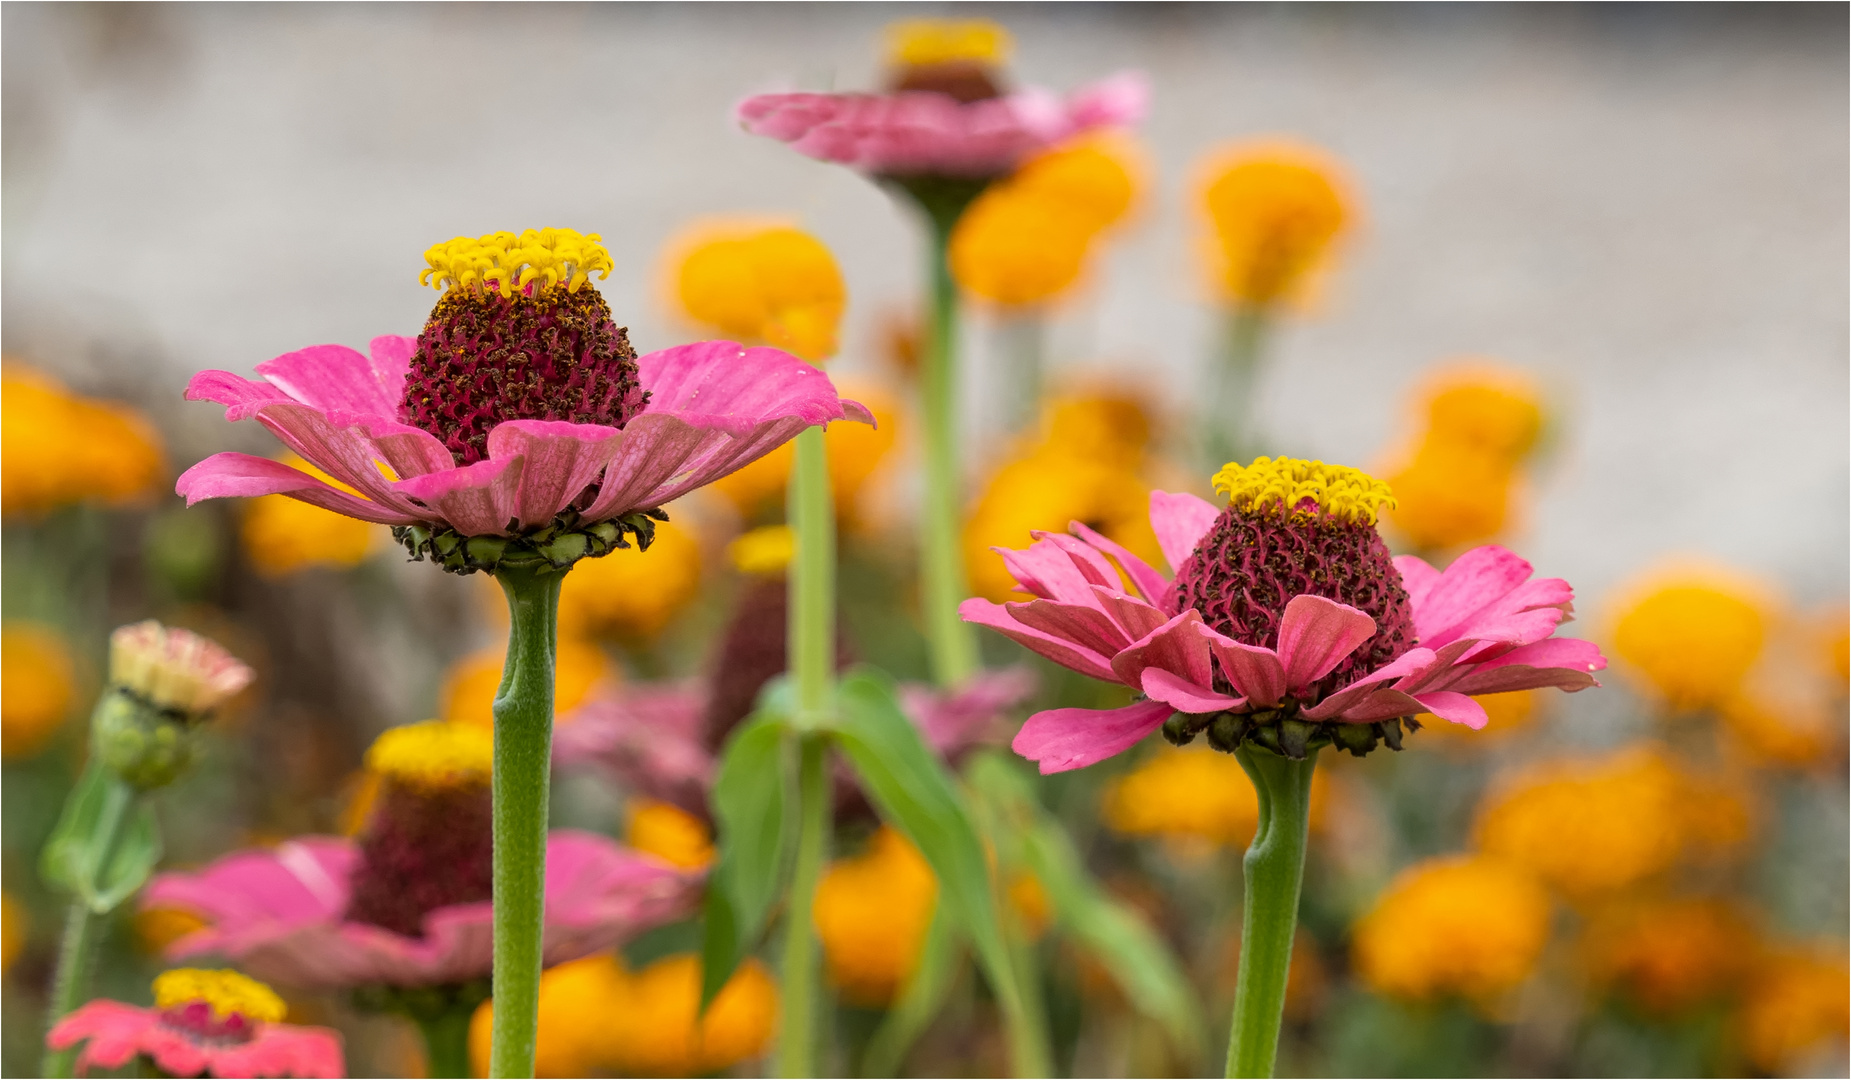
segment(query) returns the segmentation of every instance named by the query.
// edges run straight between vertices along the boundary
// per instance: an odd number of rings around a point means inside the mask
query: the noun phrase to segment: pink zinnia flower
[[[1028,155],[1094,127],[1135,124],[1145,112],[1149,89],[1141,73],[1124,72],[1076,91],[1064,99],[1037,87],[1006,94],[999,69],[1010,45],[1000,26],[980,21],[952,22],[921,20],[894,26],[891,40],[889,93],[770,93],[749,98],[738,107],[737,117],[748,132],[781,140],[814,159],[847,165],[870,175],[894,178],[946,177],[984,181],[1009,173]]]
[[[1593,685],[1606,660],[1591,642],[1550,636],[1572,610],[1573,590],[1561,579],[1531,579],[1532,565],[1500,546],[1484,546],[1461,555],[1443,573],[1412,555],[1392,559],[1374,528],[1376,509],[1391,498],[1385,485],[1355,470],[1287,459],[1260,458],[1249,468],[1231,464],[1215,480],[1231,500],[1224,510],[1190,494],[1151,493],[1151,521],[1163,552],[1178,572],[1174,582],[1121,546],[1077,522],[1069,535],[1039,533],[1028,550],[999,550],[1020,587],[1035,599],[999,604],[973,597],[960,607],[963,618],[992,628],[1072,670],[1130,687],[1146,699],[1118,710],[1058,709],[1037,713],[1020,730],[1012,747],[1049,773],[1081,768],[1123,751],[1160,727],[1179,744],[1205,730],[1216,748],[1230,751],[1247,739],[1296,758],[1326,739],[1360,756],[1382,739],[1399,748],[1400,722],[1426,712],[1476,729],[1487,717],[1472,695],[1545,687],[1576,691]]]
[[[93,1000],[60,1020],[46,1037],[49,1048],[61,1051],[85,1042],[75,1064],[80,1076],[93,1065],[116,1070],[145,1055],[166,1076],[343,1078],[345,1071],[340,1034],[330,1029],[281,1023],[285,1005],[267,986],[233,972],[184,969],[164,973],[155,980],[156,1007],[146,1008],[109,1000]]]
[[[455,240],[427,251],[427,277],[446,290],[420,337],[375,337],[366,356],[340,345],[315,345],[259,364],[256,382],[225,371],[200,371],[189,384],[185,397],[223,404],[229,421],[255,417],[293,451],[343,485],[336,486],[275,460],[220,452],[185,471],[175,488],[190,504],[206,498],[283,494],[351,517],[392,526],[407,546],[455,571],[491,569],[505,552],[529,551],[559,566],[624,545],[626,530],[646,544],[662,504],[749,463],[809,426],[844,419],[873,422],[861,404],[839,399],[826,375],[782,351],[718,341],[684,345],[637,357],[587,276],[613,265],[595,235],[548,229]]]

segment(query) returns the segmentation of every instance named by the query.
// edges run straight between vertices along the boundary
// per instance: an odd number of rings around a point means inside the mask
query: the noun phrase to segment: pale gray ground
[[[1017,34],[1020,77],[1062,89],[1124,66],[1152,73],[1155,105],[1145,131],[1159,182],[1136,230],[1116,246],[1088,307],[1063,318],[1054,341],[1063,364],[1122,367],[1178,407],[1189,399],[1212,324],[1191,259],[1189,165],[1218,139],[1288,131],[1325,144],[1355,164],[1370,224],[1321,313],[1284,334],[1263,387],[1263,408],[1284,449],[1368,464],[1394,436],[1409,382],[1438,357],[1495,354],[1542,373],[1566,406],[1566,431],[1521,545],[1545,572],[1570,577],[1588,598],[1665,551],[1705,553],[1766,573],[1807,602],[1843,593],[1847,574],[1847,91],[1845,9],[1177,7],[1044,7],[995,11]],[[211,407],[176,402],[187,374],[201,367],[240,369],[303,344],[415,332],[434,295],[414,281],[424,247],[452,235],[552,223],[601,231],[620,263],[605,291],[643,349],[677,340],[652,284],[661,241],[693,215],[744,210],[796,213],[836,248],[854,292],[847,364],[867,363],[879,316],[913,296],[919,261],[913,224],[870,183],[735,130],[729,107],[758,88],[871,85],[881,24],[912,9],[870,6],[53,6],[5,5],[4,345],[91,388],[138,396],[179,431],[181,462],[261,433],[228,430]]]

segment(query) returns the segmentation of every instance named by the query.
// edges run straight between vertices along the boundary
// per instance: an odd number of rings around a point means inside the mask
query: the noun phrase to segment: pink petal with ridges
[[[1326,675],[1376,633],[1374,619],[1356,608],[1314,595],[1299,595],[1288,602],[1283,613],[1276,652],[1283,667],[1288,689],[1295,693],[1301,692]]]
[[[1157,667],[1169,672],[1209,694],[1213,693],[1213,678],[1208,643],[1195,629],[1201,625],[1200,614],[1193,609],[1187,609],[1112,657],[1112,668],[1122,682],[1132,686],[1141,686],[1141,675],[1146,668]]]
[[[1007,602],[1002,606],[1016,622],[1028,628],[1084,647],[1103,656],[1110,656],[1131,645],[1141,634],[1131,635],[1107,614],[1096,608],[1042,599],[1024,602],[1016,601]]]
[[[424,520],[421,516],[393,511],[334,487],[317,478],[277,461],[234,452],[222,452],[201,461],[184,472],[176,481],[176,492],[186,498],[188,507],[203,499],[284,494],[337,513],[380,524],[407,525]]]
[[[379,335],[369,341],[369,352],[374,376],[381,387],[384,397],[394,405],[393,415],[398,415],[397,408],[404,398],[404,385],[409,375],[412,357],[417,345],[417,337],[398,335]]]
[[[1469,694],[1494,693],[1550,687],[1572,692],[1599,685],[1592,672],[1605,669],[1607,661],[1594,643],[1572,638],[1551,638],[1513,650],[1489,662],[1477,665],[1447,688]]]
[[[1281,704],[1287,688],[1285,670],[1276,651],[1263,647],[1246,645],[1225,636],[1205,625],[1197,625],[1197,633],[1204,637],[1229,683],[1251,703],[1261,707],[1272,707]]]
[[[1442,573],[1417,556],[1403,555],[1394,558],[1393,563],[1401,575],[1403,587],[1408,592],[1410,605],[1416,607],[1422,605],[1440,579]]]
[[[405,479],[398,483],[399,491],[421,501],[458,532],[466,536],[487,535],[509,535],[519,525],[521,485],[527,459],[518,456],[506,459],[486,459],[467,466]]]
[[[343,345],[314,345],[257,364],[255,371],[295,400],[326,413],[342,413],[398,419],[401,394],[390,391],[370,358]]]
[[[1417,647],[1408,651],[1395,660],[1348,685],[1320,701],[1316,706],[1303,710],[1303,717],[1312,720],[1329,719],[1347,711],[1348,707],[1391,681],[1422,673],[1434,666],[1439,656],[1431,649]]]
[[[327,415],[311,406],[289,402],[264,406],[256,414],[257,420],[295,453],[333,478],[354,488],[364,497],[385,507],[403,513],[425,516],[419,508],[394,489],[393,483],[380,472],[377,461],[383,456],[358,426],[340,426],[332,422]]]
[[[1075,642],[1024,626],[1017,622],[1004,606],[981,598],[970,598],[961,603],[958,610],[962,620],[991,628],[1058,664],[1086,675],[1108,681],[1118,681],[1107,657]]]
[[[1012,742],[1012,749],[1021,756],[1038,763],[1040,772],[1044,775],[1085,767],[1124,751],[1160,727],[1174,710],[1163,702],[1147,701],[1114,710],[1096,710],[1069,708],[1043,711],[1030,717]]]
[[[519,517],[523,528],[533,528],[549,522],[598,478],[614,455],[621,433],[617,428],[599,425],[525,420],[503,422],[490,431],[486,443],[490,458],[526,457],[518,499]]]
[[[1462,554],[1452,563],[1411,610],[1420,642],[1429,648],[1453,641],[1457,635],[1448,633],[1529,579],[1533,571],[1531,564],[1501,546],[1485,545]]]
[[[1091,589],[1096,605],[1109,616],[1124,632],[1127,644],[1150,634],[1169,620],[1161,609],[1111,588],[1094,585]]]
[[[1179,677],[1159,667],[1146,667],[1140,675],[1140,686],[1150,699],[1168,704],[1180,712],[1200,714],[1238,708],[1246,703],[1246,699],[1220,694],[1203,686]]]
[[[1139,557],[1121,545],[1090,528],[1082,522],[1074,521],[1068,526],[1074,534],[1094,548],[1114,560],[1145,601],[1154,604],[1160,603],[1170,581]]]
[[[226,406],[226,420],[235,422],[254,416],[264,406],[294,400],[280,389],[267,382],[253,381],[238,375],[220,370],[203,370],[193,375],[184,394],[185,400],[209,401]]]
[[[1161,548],[1173,574],[1178,570],[1213,524],[1220,512],[1215,506],[1192,494],[1153,490],[1150,494],[1150,521]]]
[[[1105,587],[1116,593],[1123,593],[1123,583],[1117,571],[1101,552],[1073,535],[1031,529],[1031,536],[1035,541],[1053,545],[1066,555],[1073,563],[1088,585]]]
[[[1482,706],[1471,697],[1465,694],[1451,691],[1436,691],[1415,695],[1416,699],[1427,712],[1453,723],[1461,724],[1475,730],[1482,730],[1488,722],[1488,717]]]

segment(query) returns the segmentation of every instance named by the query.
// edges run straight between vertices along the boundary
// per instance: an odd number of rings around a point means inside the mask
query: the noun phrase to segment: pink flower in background
[[[1033,670],[1023,665],[978,673],[956,690],[942,690],[923,683],[901,683],[897,696],[905,714],[921,732],[929,746],[949,761],[984,741],[991,728],[1034,695],[1039,682]]]
[[[890,93],[772,93],[749,98],[737,108],[738,119],[748,132],[784,141],[806,156],[882,177],[930,175],[981,178],[1005,175],[1027,156],[1088,129],[1134,124],[1144,116],[1149,90],[1143,75],[1128,71],[1083,88],[1063,99],[1040,89],[967,101],[932,90],[901,90]]]
[[[345,918],[361,853],[352,841],[330,837],[307,837],[267,850],[232,853],[197,873],[160,874],[144,892],[143,907],[184,909],[208,920],[208,926],[175,942],[167,952],[174,959],[212,953],[228,957],[266,981],[309,989],[336,989],[370,985],[411,986],[463,982],[487,976],[491,966],[491,904],[484,902],[449,905],[424,914],[422,936],[409,936]],[[610,948],[645,930],[687,916],[695,903],[701,878],[630,851],[603,837],[570,830],[552,832],[546,852],[545,962],[550,965]]]
[[[674,804],[696,815],[707,815],[707,796],[717,765],[702,732],[706,692],[695,682],[620,687],[616,693],[595,697],[561,719],[555,730],[553,753],[555,764],[563,768],[596,764],[632,793]]]
[[[350,490],[344,490],[277,461],[234,452],[215,454],[184,472],[175,487],[192,504],[207,498],[282,494],[371,523],[451,528],[465,536],[501,536],[546,525],[571,507],[583,522],[598,522],[657,507],[749,463],[812,425],[843,419],[873,422],[860,404],[839,399],[826,375],[780,350],[716,341],[679,346],[646,355],[634,362],[648,401],[635,415],[608,423],[509,418],[488,426],[482,459],[464,464],[440,434],[406,422],[406,384],[419,338],[384,336],[372,340],[369,357],[339,345],[314,346],[259,364],[257,382],[223,371],[202,371],[191,380],[185,397],[224,404],[228,421],[255,417],[291,450]]]
[[[1242,733],[1285,720],[1362,726],[1428,712],[1468,727],[1483,727],[1487,715],[1471,695],[1544,687],[1579,691],[1606,662],[1593,643],[1550,636],[1571,609],[1573,592],[1562,579],[1531,579],[1532,565],[1500,546],[1468,551],[1442,573],[1412,555],[1390,560],[1373,529],[1373,505],[1366,520],[1325,514],[1312,497],[1293,498],[1293,515],[1233,506],[1224,511],[1195,496],[1154,491],[1150,519],[1166,558],[1182,571],[1174,582],[1119,545],[1077,522],[1069,535],[1039,533],[1028,550],[998,550],[1029,600],[999,604],[975,597],[960,605],[963,619],[993,628],[1049,659],[1087,675],[1125,685],[1146,699],[1117,710],[1057,709],[1035,714],[1020,730],[1012,747],[1050,773],[1083,767],[1126,750],[1177,714],[1201,718],[1183,731],[1184,742],[1220,713],[1238,717]],[[1315,585],[1280,568],[1320,566],[1325,589],[1355,589],[1352,598],[1378,607],[1381,617],[1312,591]],[[1375,743],[1361,732],[1332,730],[1345,747],[1363,753]],[[1236,640],[1224,628],[1272,643]],[[1265,559],[1291,549],[1297,561]]]
[[[280,1023],[281,1003],[277,1000],[274,1017],[247,1016],[236,1010],[222,1016],[210,1001],[194,1000],[147,1009],[107,999],[92,1000],[53,1025],[46,1042],[53,1051],[84,1044],[74,1066],[80,1076],[94,1066],[115,1070],[131,1064],[139,1055],[151,1059],[164,1075],[180,1077],[345,1077],[341,1037],[331,1029]]]

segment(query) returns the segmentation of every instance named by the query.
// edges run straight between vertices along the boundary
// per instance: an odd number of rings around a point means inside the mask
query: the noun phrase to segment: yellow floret
[[[890,64],[897,67],[918,67],[965,62],[999,66],[1007,61],[1012,47],[1011,37],[1002,26],[987,20],[953,20],[920,19],[895,22],[887,28],[887,51]]]
[[[1230,461],[1213,479],[1216,491],[1227,496],[1232,507],[1254,511],[1276,503],[1293,510],[1305,499],[1312,499],[1328,516],[1348,522],[1373,524],[1380,509],[1397,505],[1387,484],[1355,468],[1283,457],[1271,458],[1262,456],[1246,467]]]
[[[459,237],[432,247],[424,253],[429,267],[420,273],[420,282],[442,290],[448,288],[480,289],[492,286],[505,294],[536,281],[542,290],[564,283],[574,293],[587,282],[592,271],[607,279],[615,263],[602,245],[600,234],[584,235],[570,229],[546,228],[519,233],[498,232],[477,238]]]
[[[208,1003],[217,1019],[224,1019],[235,1013],[253,1021],[278,1022],[286,1015],[286,1004],[270,987],[235,971],[185,968],[167,971],[156,977],[153,986],[156,1007],[165,1010],[200,1001]]]
[[[488,727],[438,720],[427,721],[390,729],[379,736],[368,751],[365,760],[368,769],[397,781],[422,788],[445,787],[487,782],[492,774],[493,756],[493,731]]]

